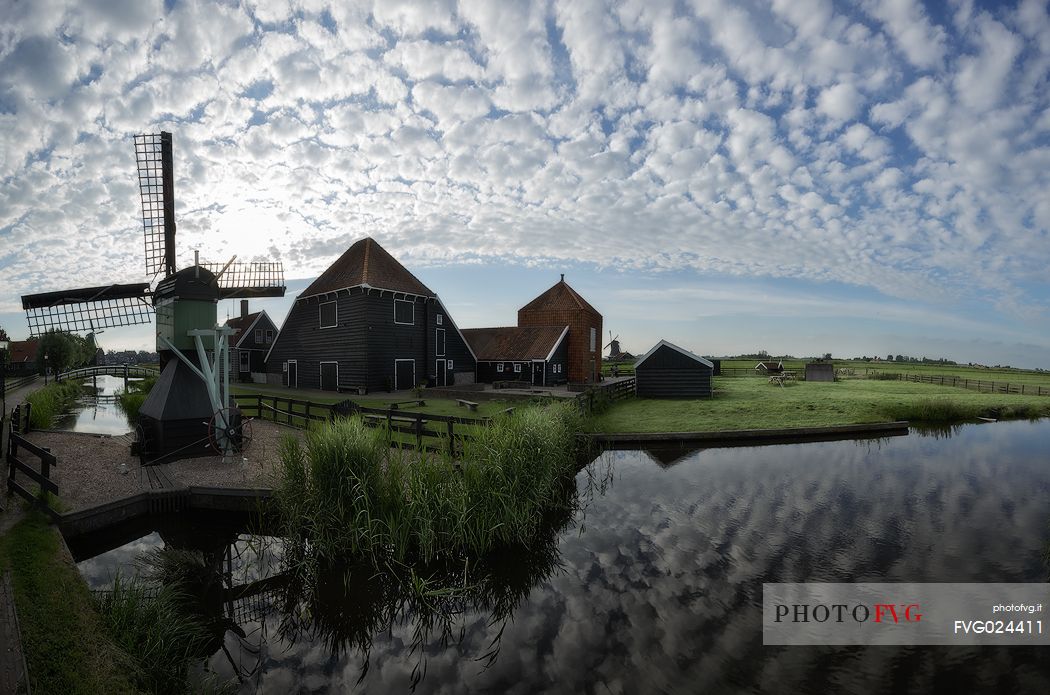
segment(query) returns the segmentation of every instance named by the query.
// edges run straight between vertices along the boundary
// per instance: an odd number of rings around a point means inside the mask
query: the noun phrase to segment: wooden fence
[[[58,520],[59,514],[48,505],[45,498],[45,493],[58,494],[58,487],[50,478],[50,469],[57,464],[57,458],[47,449],[37,446],[12,430],[9,437],[6,460],[9,465],[9,473],[7,483],[8,493],[14,493],[39,506],[54,519]],[[16,475],[19,471],[39,485],[41,495],[35,495],[17,481]],[[38,459],[39,470],[25,462],[19,455],[20,449]]]
[[[26,376],[15,379],[5,379],[4,389],[8,392],[10,392],[32,383],[36,381],[39,377],[38,375],[34,374],[32,375]]]
[[[577,396],[577,401],[585,413],[593,412],[596,402],[603,398],[609,401],[617,401],[635,396],[636,384],[636,379],[633,377],[606,384],[600,384],[591,388]]]
[[[492,418],[465,418],[412,412],[398,409],[391,410],[365,407],[351,401],[333,405],[277,396],[261,395],[235,395],[236,402],[244,414],[303,429],[312,421],[326,421],[340,415],[360,414],[366,425],[373,427],[385,426],[391,434],[408,435],[401,438],[392,438],[391,444],[406,444],[414,440],[416,447],[434,450],[445,450],[454,455],[461,449],[461,441],[474,437],[471,428],[487,426]]]
[[[867,376],[872,379],[884,379],[935,384],[971,389],[979,392],[1027,395],[1050,396],[1050,387],[1028,384],[1018,384],[1001,381],[973,379],[948,375],[936,375],[893,373],[874,371]]]
[[[10,420],[13,433],[26,434],[30,432],[31,426],[31,418],[32,404],[27,401],[15,406],[11,414]]]
[[[298,428],[306,428],[311,421],[329,421],[337,416],[360,414],[366,425],[374,427],[385,426],[391,434],[403,435],[391,439],[391,444],[402,445],[414,442],[417,448],[445,450],[454,455],[461,449],[462,441],[473,438],[477,427],[486,427],[492,422],[490,417],[468,418],[421,413],[398,409],[382,409],[363,406],[351,400],[334,405],[275,395],[261,394],[238,394],[233,397],[244,415],[258,418]],[[603,397],[612,402],[634,396],[636,382],[633,377],[615,382],[595,386],[577,396],[576,401],[586,412],[590,412],[598,399]]]

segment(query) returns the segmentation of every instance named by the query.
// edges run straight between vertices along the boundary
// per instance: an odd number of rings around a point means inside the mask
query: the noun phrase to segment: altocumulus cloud
[[[912,0],[842,4],[818,0],[664,2],[660,0],[349,2],[19,2],[0,0],[0,264],[9,292],[0,311],[16,311],[13,295],[54,287],[53,268],[64,269],[63,284],[93,284],[142,274],[130,135],[164,128],[175,132],[181,252],[196,248],[212,258],[281,256],[291,277],[311,277],[361,234],[374,234],[414,265],[475,262],[542,262],[572,259],[643,272],[666,270],[845,283],[901,299],[971,298],[1028,321],[1046,319],[1050,306],[1045,275],[1050,259],[1049,19],[1041,0],[989,8],[965,2],[934,8]]]

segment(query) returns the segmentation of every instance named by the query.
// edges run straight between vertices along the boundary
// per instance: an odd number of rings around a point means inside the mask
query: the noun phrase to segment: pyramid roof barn
[[[362,285],[430,297],[435,296],[433,292],[422,283],[372,238],[368,237],[356,242],[312,283],[299,297],[307,297]]]
[[[520,309],[519,312],[561,310],[584,310],[600,316],[599,312],[585,300],[572,288],[566,283],[563,276],[560,281]]]

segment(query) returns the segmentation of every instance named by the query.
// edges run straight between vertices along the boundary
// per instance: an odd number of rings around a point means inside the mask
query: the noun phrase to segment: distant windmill
[[[281,263],[236,263],[236,255],[224,264],[199,263],[195,253],[195,264],[180,270],[176,269],[173,158],[171,133],[137,135],[134,139],[144,228],[146,275],[154,280],[163,272],[163,276],[151,290],[151,283],[119,284],[22,296],[31,336],[51,330],[97,332],[103,328],[150,323],[156,313],[156,337],[162,375],[140,408],[136,447],[144,463],[200,455],[211,449],[227,455],[244,449],[251,440],[250,424],[229,400],[229,339],[234,329],[217,325],[217,303],[221,298],[282,297],[286,291]]]
[[[621,352],[618,333],[614,338],[611,330],[609,331],[610,341],[602,348],[610,348],[609,353],[609,358],[614,360],[619,358],[622,353]]]

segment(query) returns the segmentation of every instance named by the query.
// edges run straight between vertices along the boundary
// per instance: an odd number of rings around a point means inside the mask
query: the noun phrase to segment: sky
[[[435,292],[461,327],[514,324],[516,309],[556,282],[560,274],[599,310],[626,350],[641,353],[663,338],[700,354],[907,355],[1050,369],[1050,23],[1046,3],[776,0],[492,2],[488,0],[207,2],[127,0],[0,0],[0,323],[16,340],[27,335],[20,294],[146,280],[132,135],[163,130],[173,132],[179,259],[281,260],[292,296],[358,239],[371,235]],[[99,340],[107,349],[151,349],[153,331],[148,327],[106,330]],[[280,324],[293,298],[257,302]]]

